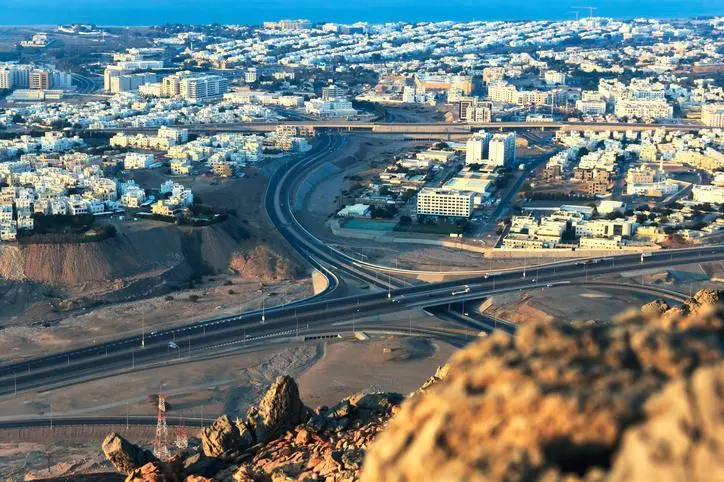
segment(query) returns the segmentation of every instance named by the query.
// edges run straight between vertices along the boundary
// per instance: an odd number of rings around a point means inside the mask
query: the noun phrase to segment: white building
[[[124,169],[130,170],[139,169],[144,169],[149,168],[153,165],[154,157],[152,154],[140,153],[127,153],[124,159]]]
[[[498,167],[507,167],[514,163],[516,159],[516,133],[509,133],[507,134],[495,134],[489,144],[489,153],[488,157],[490,165]]]
[[[600,99],[593,99],[585,100],[581,99],[576,101],[576,109],[585,115],[591,115],[595,116],[604,115],[606,112],[607,105],[605,101]]]
[[[222,97],[227,90],[229,81],[225,78],[217,75],[199,75],[190,77],[182,78],[179,83],[179,95],[184,98],[191,101],[199,101],[213,99]]]
[[[357,111],[353,107],[351,101],[338,99],[336,100],[330,100],[315,99],[305,102],[305,112],[309,114],[316,115],[322,117],[348,117],[356,115]]]
[[[158,131],[157,136],[170,139],[172,141],[171,145],[175,145],[182,144],[188,142],[188,129],[182,128],[172,128],[165,126],[161,126]]]
[[[633,195],[657,197],[661,197],[674,194],[679,191],[679,185],[674,182],[661,181],[663,182],[647,183],[643,183],[639,184],[635,183],[628,183],[626,187],[626,195]]]
[[[488,156],[489,152],[489,147],[490,141],[493,135],[484,131],[479,131],[472,136],[466,143],[466,164],[478,164],[483,163]]]
[[[337,213],[337,216],[342,217],[362,217],[366,218],[370,217],[371,209],[369,205],[358,203],[359,204],[347,205]]]
[[[705,185],[695,185],[692,190],[694,201],[704,203],[724,203],[724,187]]]
[[[622,117],[648,119],[669,119],[673,117],[673,107],[664,100],[648,100],[627,99],[617,101],[615,107],[615,116]]]
[[[473,210],[474,194],[470,192],[453,191],[431,188],[424,188],[417,194],[417,214],[422,215],[460,217],[469,218]]]
[[[565,85],[566,81],[566,75],[563,73],[551,70],[549,70],[544,73],[544,79],[547,85]]]
[[[636,225],[634,221],[621,219],[607,220],[600,219],[596,220],[581,221],[575,225],[576,236],[581,237],[594,237],[630,236],[634,234]]]

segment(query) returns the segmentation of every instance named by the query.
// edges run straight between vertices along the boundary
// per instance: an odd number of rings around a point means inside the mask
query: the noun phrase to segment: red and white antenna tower
[[[163,393],[159,393],[158,399],[157,420],[156,434],[153,446],[154,455],[161,460],[166,460],[170,458],[170,454],[168,446],[168,432],[166,412],[166,399]]]
[[[180,418],[179,423],[176,429],[176,438],[175,443],[176,447],[180,450],[185,450],[188,446],[188,441],[189,435],[184,420]]]

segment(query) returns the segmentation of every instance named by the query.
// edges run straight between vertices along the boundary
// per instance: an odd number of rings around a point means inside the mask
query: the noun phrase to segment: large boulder
[[[112,433],[106,436],[102,444],[102,449],[106,457],[113,466],[120,472],[128,474],[150,462],[157,461],[156,457],[149,451],[135,445],[128,441],[117,433]]]
[[[361,482],[378,482],[412,480],[421,482],[444,480],[448,482],[525,480],[568,481],[603,481],[623,441],[632,448],[631,455],[619,457],[616,481],[645,481],[704,480],[705,467],[721,463],[724,432],[721,373],[694,376],[688,390],[681,386],[677,397],[667,397],[668,402],[646,402],[670,381],[690,377],[698,368],[720,362],[724,355],[724,332],[721,328],[722,306],[709,306],[695,314],[687,313],[675,323],[650,319],[640,313],[619,323],[572,325],[550,322],[534,322],[520,326],[514,338],[498,332],[464,348],[452,357],[447,375],[423,393],[409,399],[369,448],[360,478]],[[699,294],[702,307],[717,295]],[[684,466],[696,471],[692,478],[675,468]],[[636,431],[635,424],[649,416],[650,424]],[[664,475],[668,463],[674,467],[673,476]],[[650,460],[637,466],[644,456]]]
[[[659,317],[671,308],[667,302],[663,300],[655,300],[642,306],[641,312],[644,316],[651,317]]]
[[[647,481],[670,482],[682,481],[693,482],[704,482],[724,479],[724,361],[714,366],[698,368],[691,377],[670,382],[660,394],[650,399],[645,406],[646,420],[626,433],[609,478],[609,482]]]
[[[247,425],[254,428],[256,443],[264,443],[277,437],[301,423],[305,423],[307,410],[300,398],[298,387],[294,379],[288,376],[279,376],[268,390],[260,402],[256,410],[252,410],[247,420]]]
[[[174,473],[170,466],[159,461],[152,461],[130,472],[126,477],[125,482],[179,482],[180,478],[178,474]]]
[[[228,465],[218,458],[211,457],[207,457],[200,453],[197,453],[183,460],[183,474],[188,477],[193,475],[205,477],[209,478],[213,476]]]
[[[232,423],[227,415],[222,415],[212,424],[203,429],[201,441],[203,453],[208,457],[219,457],[228,452],[242,450],[250,445],[245,445],[238,428],[236,424]]]

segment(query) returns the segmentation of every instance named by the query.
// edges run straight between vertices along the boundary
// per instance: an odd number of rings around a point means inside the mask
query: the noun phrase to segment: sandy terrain
[[[313,406],[334,404],[346,395],[363,390],[378,391],[392,391],[408,393],[419,387],[431,374],[431,368],[444,364],[454,350],[450,345],[422,339],[401,339],[394,336],[373,342],[343,343],[329,345],[320,360],[299,378],[302,400]]]
[[[336,239],[324,225],[329,215],[336,211],[338,196],[356,182],[347,178],[351,176],[358,175],[364,178],[372,177],[380,168],[371,167],[370,163],[379,162],[382,167],[394,156],[407,151],[413,146],[427,144],[414,141],[404,140],[394,137],[384,138],[360,135],[345,138],[347,143],[344,149],[330,156],[329,163],[339,171],[317,182],[305,201],[305,210],[297,214],[303,224],[316,234],[324,239],[346,243],[348,240],[340,238]]]
[[[617,315],[633,307],[638,307],[656,298],[650,294],[572,285],[549,288],[543,287],[539,290],[495,295],[492,299],[492,305],[486,311],[497,316],[516,323],[523,323],[532,320],[556,319],[566,321],[596,319],[612,319]],[[625,284],[642,284],[664,288],[690,295],[703,288],[722,288],[724,276],[724,264],[720,262],[680,266],[670,269],[658,269],[633,271],[602,277],[595,279]]]
[[[118,337],[138,335],[144,330],[151,331],[163,327],[170,327],[189,323],[207,318],[260,308],[261,299],[258,293],[259,282],[246,280],[234,275],[205,277],[205,283],[197,284],[195,288],[179,291],[172,294],[147,299],[115,304],[88,311],[78,310],[63,317],[48,328],[41,325],[8,327],[0,332],[0,360],[19,360],[45,355],[52,351],[60,351],[87,345],[91,343],[101,343]],[[265,282],[267,293],[266,302],[267,306],[303,298],[313,294],[311,279],[292,281]],[[189,301],[191,295],[200,296],[197,302]]]

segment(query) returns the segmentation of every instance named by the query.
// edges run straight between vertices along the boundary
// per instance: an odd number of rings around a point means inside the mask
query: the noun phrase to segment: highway
[[[217,349],[227,343],[254,343],[278,338],[289,339],[307,334],[352,331],[352,326],[334,327],[339,323],[349,323],[353,317],[360,320],[374,316],[406,310],[459,303],[465,300],[480,299],[495,293],[544,288],[564,288],[569,283],[583,281],[591,277],[631,270],[724,260],[724,246],[664,251],[645,257],[642,265],[640,255],[635,254],[609,258],[596,262],[573,262],[569,264],[512,271],[467,279],[394,289],[335,299],[311,300],[300,305],[272,307],[263,313],[256,311],[151,333],[143,340],[138,336],[0,367],[0,395],[32,388],[40,388],[89,376],[99,376],[143,366],[171,361],[209,349]]]
[[[480,129],[514,130],[519,129],[557,130],[596,131],[650,131],[660,129],[668,131],[695,131],[711,128],[700,124],[688,123],[664,123],[660,124],[622,123],[552,122],[533,123],[529,122],[452,123],[441,122],[411,123],[344,121],[294,121],[285,120],[274,122],[254,122],[227,124],[214,123],[178,125],[194,133],[227,132],[263,132],[274,131],[278,125],[283,125],[345,131],[363,131],[381,134],[468,134]],[[158,127],[121,127],[117,128],[82,130],[78,131],[79,135],[94,133],[114,133],[119,132],[134,133],[155,132]]]
[[[478,300],[495,293],[541,289],[565,289],[567,284],[592,282],[594,277],[618,272],[723,260],[724,246],[659,251],[643,255],[636,253],[584,261],[580,260],[483,274],[469,278],[429,284],[413,285],[377,272],[376,268],[363,265],[344,254],[327,247],[299,224],[292,211],[292,200],[296,184],[310,167],[324,160],[329,152],[345,141],[338,135],[321,140],[320,146],[303,158],[290,162],[271,177],[265,200],[265,206],[273,223],[304,259],[327,276],[330,285],[320,296],[301,301],[130,337],[30,360],[0,366],[0,394],[10,394],[29,389],[41,389],[77,382],[89,377],[95,378],[178,361],[239,346],[260,346],[273,342],[286,342],[313,337],[332,337],[355,330],[354,320],[365,321],[364,330],[395,330],[423,336],[455,336],[453,331],[430,332],[418,327],[397,324],[372,326],[371,317],[424,307],[444,319],[482,330],[497,328],[512,333],[516,327],[484,316],[466,315],[464,307],[457,314],[454,308],[465,301]],[[358,295],[333,298],[341,276],[359,278],[382,289]],[[638,289],[666,298],[676,299],[677,294],[653,287],[613,285],[609,288]]]

